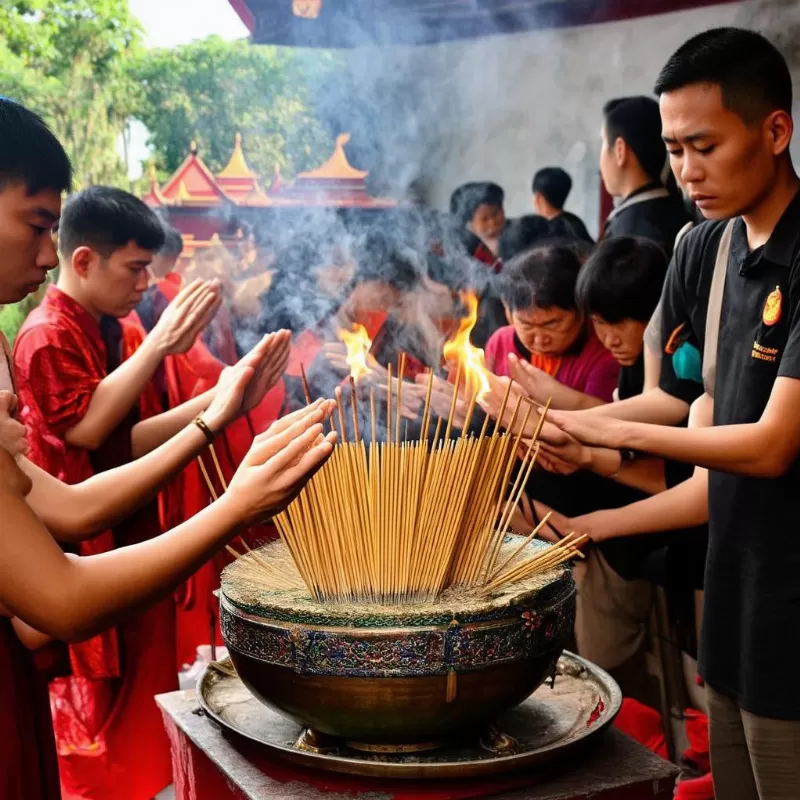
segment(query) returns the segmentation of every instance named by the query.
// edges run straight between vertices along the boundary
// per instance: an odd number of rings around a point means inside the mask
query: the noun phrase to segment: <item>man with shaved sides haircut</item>
[[[677,248],[663,293],[663,359],[659,390],[667,397],[686,406],[701,392],[713,398],[713,426],[683,429],[609,419],[555,419],[568,431],[593,444],[644,451],[707,468],[709,533],[699,670],[707,683],[712,768],[717,800],[777,800],[797,797],[800,789],[800,687],[795,671],[800,648],[800,504],[797,497],[800,472],[800,185],[789,151],[793,133],[791,77],[783,55],[760,34],[726,27],[705,32],[687,41],[667,62],[656,82],[664,135],[674,174],[708,220],[688,233]],[[629,401],[647,418],[663,412],[645,394]]]

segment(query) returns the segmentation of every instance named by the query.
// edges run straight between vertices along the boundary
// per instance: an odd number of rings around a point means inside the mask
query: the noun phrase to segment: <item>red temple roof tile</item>
[[[168,200],[177,205],[218,206],[230,201],[228,195],[208,168],[198,154],[196,145],[193,141],[190,153],[162,189],[163,196]]]

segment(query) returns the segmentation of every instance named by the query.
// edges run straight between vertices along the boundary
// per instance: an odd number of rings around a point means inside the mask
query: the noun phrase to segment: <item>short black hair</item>
[[[308,235],[297,235],[276,253],[274,265],[274,276],[270,287],[261,297],[261,308],[258,324],[259,332],[266,333],[285,328],[296,334],[307,329],[315,329],[319,324],[333,315],[341,302],[342,297],[330,298],[317,285],[317,270],[325,264],[331,247],[322,239],[309,231]]]
[[[24,183],[29,195],[48,189],[61,193],[69,191],[72,185],[72,166],[64,149],[56,137],[41,117],[13,100],[0,96],[0,190],[12,183]]]
[[[70,196],[64,207],[58,233],[59,249],[64,257],[70,257],[78,247],[88,246],[107,258],[116,250],[125,247],[131,240],[142,249],[158,252],[165,242],[164,225],[154,211],[133,195],[120,189],[106,186],[93,186]]]
[[[629,319],[648,322],[659,302],[667,270],[668,260],[663,248],[651,240],[629,236],[609,237],[599,243],[579,274],[576,289],[577,305],[585,315],[597,314],[606,321],[613,324]]]
[[[654,181],[661,182],[661,176],[665,168],[667,157],[666,147],[662,138],[662,126],[658,103],[651,97],[638,96],[610,100],[603,109],[608,146],[612,148],[617,138],[622,138],[636,156],[644,172]]]
[[[460,225],[467,225],[472,219],[479,206],[484,205],[494,206],[502,209],[504,201],[504,190],[498,184],[490,182],[469,182],[458,187],[452,194],[450,200],[450,213]]]
[[[656,95],[677,90],[691,84],[708,83],[720,86],[724,106],[741,117],[748,124],[759,122],[770,113],[781,110],[791,114],[793,99],[791,74],[785,59],[778,49],[761,34],[749,30],[727,27],[708,30],[689,39],[671,56],[659,74],[655,87]]]
[[[532,192],[541,194],[550,205],[558,209],[562,209],[572,188],[572,180],[569,174],[563,169],[559,167],[548,167],[537,171],[533,178],[532,185]]]
[[[576,310],[575,289],[577,280],[581,267],[580,259],[571,247],[559,244],[543,244],[519,255],[507,265],[499,283],[502,298],[511,311],[524,311],[535,307],[542,308],[557,307],[566,310]]]
[[[356,249],[356,265],[354,284],[376,281],[381,282],[401,291],[410,291],[418,285],[424,268],[422,262],[417,260],[416,255],[411,249],[401,247],[381,231],[374,229],[366,234]]]
[[[164,224],[164,231],[165,237],[163,245],[158,249],[158,254],[170,258],[177,258],[183,250],[184,246],[182,235],[178,230],[171,226]]]
[[[537,243],[548,237],[550,233],[550,226],[547,220],[541,216],[532,214],[520,217],[509,224],[502,233],[498,241],[498,255],[503,262],[507,262],[523,252],[530,249]]]

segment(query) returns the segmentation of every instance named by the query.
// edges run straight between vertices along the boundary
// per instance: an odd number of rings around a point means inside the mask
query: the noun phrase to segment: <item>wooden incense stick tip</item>
[[[343,395],[341,387],[337,386],[335,390],[335,396],[337,407],[342,440],[342,443],[347,442],[347,433],[343,400]]]
[[[377,422],[376,413],[375,394],[374,387],[370,387],[370,413],[371,423],[372,443],[375,444],[377,440]]]
[[[312,402],[311,394],[309,385],[304,367],[304,366],[301,362],[300,366],[302,385],[305,398],[307,404],[310,405]]]
[[[237,560],[241,558],[242,554],[239,553],[233,548],[229,545],[225,545],[225,548],[227,552]]]
[[[361,438],[359,422],[359,416],[357,400],[357,392],[355,380],[351,375],[349,380],[351,389],[351,407],[353,420],[354,434],[354,441],[358,442]]]

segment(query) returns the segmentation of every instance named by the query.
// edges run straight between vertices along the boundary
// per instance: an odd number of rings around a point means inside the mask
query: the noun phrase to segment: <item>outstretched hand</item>
[[[17,396],[8,391],[0,391],[0,446],[15,458],[19,455],[24,455],[28,452],[27,431],[26,427],[14,418],[17,410]]]
[[[228,490],[221,500],[233,504],[236,517],[243,525],[253,524],[282,511],[297,495],[313,475],[331,454],[336,440],[336,433],[323,434],[322,421],[329,416],[335,407],[334,401],[319,400],[314,403],[277,421],[266,431],[255,438],[251,447],[231,480]]]
[[[527,395],[538,402],[543,403],[551,396],[557,393],[561,387],[559,382],[542,370],[532,365],[523,359],[519,359],[515,354],[511,353],[508,356],[508,364],[510,376],[522,389]]]
[[[343,342],[328,342],[323,345],[322,352],[325,359],[334,371],[343,378],[351,374],[351,369],[347,362],[347,348]],[[379,385],[387,379],[387,370],[381,366],[371,353],[366,353],[365,360],[369,373],[359,378],[358,383],[369,382]]]
[[[499,422],[500,426],[512,433],[522,433],[523,439],[530,440],[535,435],[542,410],[534,408],[528,416],[525,401],[531,399],[518,384],[507,377],[489,376],[490,391],[479,400],[479,404],[488,415],[494,419],[498,419],[507,390],[509,394],[502,418]],[[555,445],[565,445],[568,440],[564,433],[549,421],[545,421],[539,433],[539,440],[550,442]],[[527,414],[528,418],[524,430],[522,428]],[[519,403],[519,412],[514,413]]]
[[[544,469],[555,474],[568,475],[582,469],[591,469],[591,450],[576,439],[565,432],[561,431],[562,442],[556,443],[548,442],[545,437],[541,439],[539,463]],[[551,439],[556,438],[550,435]]]
[[[214,398],[204,416],[207,423],[212,430],[218,431],[243,414],[249,411],[261,402],[266,394],[277,382],[284,370],[288,361],[290,345],[290,332],[283,330],[263,337],[258,344],[233,366],[224,369],[215,388]]]
[[[274,387],[285,370],[289,360],[291,344],[291,332],[285,329],[267,335],[247,354],[239,362],[245,366],[251,366],[254,371],[253,377],[247,386],[242,399],[242,412],[245,413],[251,410],[261,402],[268,391]]]
[[[557,411],[549,410],[547,416],[547,421],[561,433],[559,437],[553,438],[543,432],[542,437],[547,443],[555,445],[564,445],[567,441],[564,434],[585,445],[617,449],[625,446],[624,435],[625,423],[607,416],[590,414],[583,411]]]
[[[222,301],[221,283],[217,280],[208,281],[194,280],[183,287],[178,294],[165,310],[149,335],[156,343],[162,356],[185,353],[191,348],[197,337],[211,321],[218,310]]]

